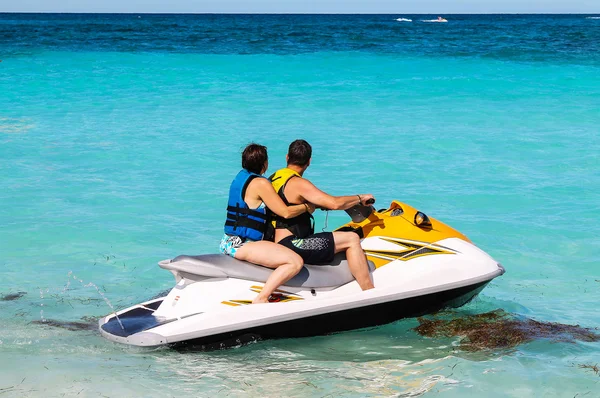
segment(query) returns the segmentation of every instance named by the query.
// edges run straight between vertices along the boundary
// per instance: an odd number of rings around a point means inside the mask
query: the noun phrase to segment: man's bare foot
[[[261,297],[259,294],[252,302],[252,304],[255,304],[268,303],[268,297]]]
[[[359,285],[363,291],[369,290],[374,288],[374,286],[373,282],[370,278],[368,279],[367,279],[359,281],[357,279],[357,281]]]

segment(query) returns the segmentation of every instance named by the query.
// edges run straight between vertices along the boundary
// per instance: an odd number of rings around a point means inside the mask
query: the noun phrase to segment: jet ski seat
[[[238,260],[224,254],[209,254],[195,256],[181,255],[173,259],[159,262],[159,266],[172,272],[178,281],[182,278],[195,281],[205,279],[206,277],[223,278],[229,277],[260,282],[266,282],[267,278],[271,275],[272,269]],[[287,282],[284,286],[294,287],[317,288],[336,287],[355,280],[350,271],[344,253],[338,253],[330,265],[305,265],[299,273]],[[372,273],[375,269],[374,264],[369,260],[369,268]]]

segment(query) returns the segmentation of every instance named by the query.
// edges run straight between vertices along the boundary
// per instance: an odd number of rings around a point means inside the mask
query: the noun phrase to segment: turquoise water
[[[481,394],[488,396],[600,396],[600,377],[578,365],[600,363],[599,343],[563,343],[540,340],[511,349],[466,354],[456,348],[457,339],[421,337],[410,329],[418,324],[414,318],[371,329],[305,339],[267,341],[236,349],[207,353],[181,353],[168,349],[146,350],[111,344],[93,330],[72,331],[30,323],[44,319],[88,322],[111,311],[95,287],[118,309],[154,296],[172,286],[172,276],[155,265],[157,261],[183,254],[215,252],[221,235],[227,188],[239,166],[240,149],[252,140],[269,146],[271,171],[283,166],[288,142],[301,137],[313,144],[313,163],[306,176],[334,195],[373,192],[382,208],[392,199],[404,201],[460,230],[505,266],[507,273],[490,284],[476,301],[457,311],[456,316],[500,308],[539,320],[599,327],[600,185],[600,51],[600,23],[577,16],[457,16],[447,24],[395,23],[396,16],[53,16],[0,14],[0,176],[0,295],[25,292],[21,299],[0,302],[0,391],[6,396],[157,396],[172,395],[412,396],[436,394],[447,397]],[[329,229],[347,221],[344,213],[329,215]],[[322,226],[326,217],[317,213],[317,226]]]

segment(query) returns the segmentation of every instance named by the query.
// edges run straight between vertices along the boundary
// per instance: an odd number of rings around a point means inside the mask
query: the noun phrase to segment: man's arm
[[[365,204],[366,201],[374,197],[370,194],[358,194],[346,196],[332,196],[322,191],[312,184],[309,180],[299,178],[288,181],[288,184],[293,181],[294,187],[293,191],[306,201],[328,210],[344,210],[352,207],[358,204]]]

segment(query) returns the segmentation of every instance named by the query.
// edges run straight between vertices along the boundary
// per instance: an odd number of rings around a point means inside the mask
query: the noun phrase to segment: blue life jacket
[[[265,207],[257,209],[250,209],[248,205],[244,200],[246,189],[250,182],[255,178],[265,178],[257,174],[252,173],[244,169],[242,169],[235,178],[230,187],[229,197],[227,209],[227,216],[224,229],[225,234],[238,236],[243,239],[247,239],[255,241],[262,240],[267,227],[267,213]]]

